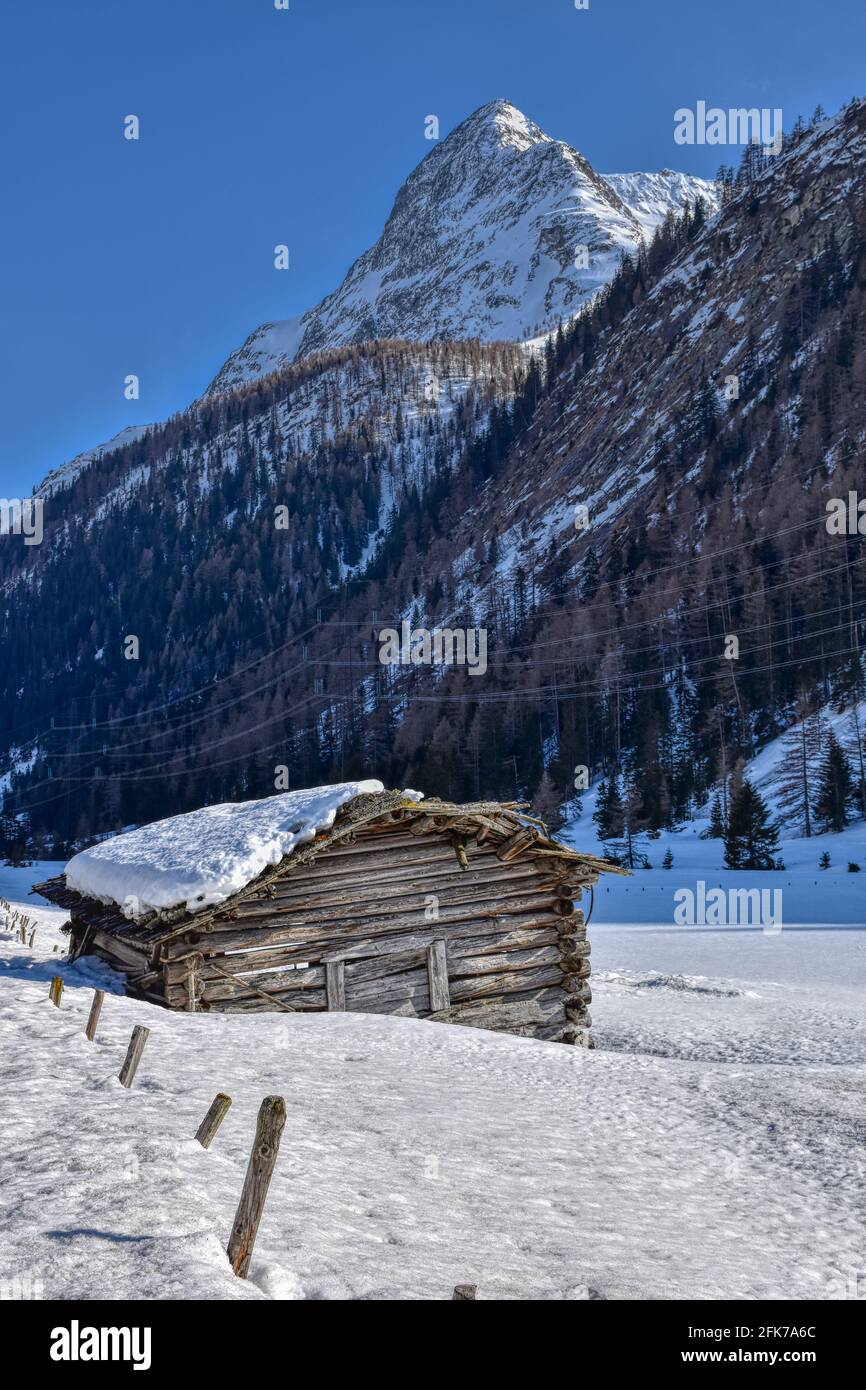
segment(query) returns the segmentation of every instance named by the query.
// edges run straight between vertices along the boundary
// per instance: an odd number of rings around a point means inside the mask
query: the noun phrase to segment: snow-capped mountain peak
[[[551,137],[508,101],[499,98],[477,109],[429,151],[398,191],[380,239],[351,266],[340,288],[299,318],[262,326],[228,359],[206,394],[221,393],[322,349],[377,338],[468,338],[525,340],[548,330],[574,315],[613,275],[623,253],[635,250],[673,208],[680,212],[685,197],[702,194],[715,206],[713,186],[682,174],[600,176],[578,150]]]
[[[235,389],[319,351],[378,338],[430,339],[535,340],[577,313],[613,276],[623,253],[633,252],[671,212],[680,213],[684,202],[703,196],[714,211],[718,203],[713,183],[671,170],[601,176],[577,149],[550,136],[508,100],[498,98],[478,108],[431,148],[399,189],[380,237],[350,268],[339,288],[307,312],[261,325],[229,357],[205,393],[206,398]],[[45,496],[72,483],[78,474],[114,450],[140,437],[147,427],[130,427],[104,444],[84,452],[47,475],[39,491]]]
[[[460,136],[464,143],[474,139],[480,142],[487,138],[494,140],[502,146],[508,146],[522,152],[539,143],[552,143],[551,138],[535,123],[505,98],[498,98],[479,108],[468,117],[452,132],[453,136]],[[450,135],[439,149],[448,144],[451,139]]]

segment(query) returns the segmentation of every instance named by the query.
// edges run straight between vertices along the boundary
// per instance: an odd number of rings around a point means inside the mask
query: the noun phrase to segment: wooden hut
[[[71,890],[63,874],[34,889],[70,912],[71,957],[95,953],[124,974],[128,993],[175,1009],[236,1012],[344,1010],[405,1016],[476,1026],[569,1043],[588,1044],[590,952],[583,910],[575,905],[603,871],[618,872],[601,859],[569,850],[514,804],[483,802],[461,806],[436,799],[416,802],[398,791],[358,795],[339,809],[333,824],[217,906],[192,913],[183,907],[153,912],[131,921],[119,909]]]

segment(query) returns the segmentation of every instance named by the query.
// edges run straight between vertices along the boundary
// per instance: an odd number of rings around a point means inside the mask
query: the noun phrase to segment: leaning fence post
[[[93,999],[86,1027],[86,1036],[88,1040],[93,1041],[95,1037],[100,1013],[104,998],[104,991],[97,989],[94,992]]]
[[[226,1094],[221,1092],[216,1095],[199,1127],[195,1137],[202,1147],[207,1149],[215,1136],[232,1103],[232,1099]]]
[[[150,1031],[146,1026],[136,1025],[133,1030],[124,1063],[119,1074],[120,1083],[126,1088],[130,1088],[134,1079]]]
[[[259,1224],[278,1153],[281,1134],[286,1120],[285,1100],[277,1095],[264,1098],[259,1110],[254,1141],[227,1251],[234,1273],[244,1279],[248,1271]]]
[[[63,979],[59,976],[52,977],[49,994],[49,1000],[59,1008],[64,985]]]
[[[465,1301],[476,1300],[477,1292],[477,1285],[455,1285],[451,1301]]]

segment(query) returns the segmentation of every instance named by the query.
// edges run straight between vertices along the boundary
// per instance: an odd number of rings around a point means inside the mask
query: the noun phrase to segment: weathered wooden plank
[[[59,976],[55,976],[51,978],[49,993],[49,999],[56,1007],[60,1007],[64,984],[63,978]]]
[[[345,965],[340,960],[326,964],[326,993],[328,1011],[346,1011]]]
[[[480,957],[489,954],[500,955],[545,947],[554,947],[553,960],[559,948],[559,937],[553,928],[539,928],[510,932],[502,929],[499,923],[487,923],[488,931],[477,930],[470,936],[463,936],[463,927],[431,923],[427,931],[347,941],[322,953],[321,959],[343,959],[347,961],[376,960],[393,957],[403,957],[417,951],[419,962],[431,940],[431,928],[446,941],[449,957],[456,961],[471,955]]]
[[[428,1016],[428,1022],[445,1022],[490,1029],[494,1031],[518,1031],[530,1033],[545,1025],[563,1027],[565,1020],[560,996],[553,1003],[540,997],[530,997],[512,1000],[499,1000],[472,1002],[453,1005],[448,1010]]]
[[[464,978],[469,979],[492,973],[498,974],[515,972],[533,968],[564,969],[556,945],[549,945],[539,950],[531,948],[488,956],[454,957],[448,952],[450,981]],[[352,983],[353,996],[357,993],[359,985],[398,978],[428,965],[430,939],[420,950],[376,957],[367,957],[360,961],[346,958],[347,977]]]
[[[329,958],[350,961],[388,961],[387,970],[404,969],[413,962],[406,958],[416,952],[416,964],[423,964],[433,930],[447,940],[449,956],[458,962],[469,956],[479,957],[478,974],[487,967],[482,958],[489,955],[498,957],[548,947],[558,948],[561,938],[553,927],[509,932],[491,921],[468,937],[463,937],[461,926],[449,927],[433,922],[423,931],[344,941],[319,955],[320,965],[309,964],[306,970],[279,971],[279,965],[288,965],[294,957],[300,963],[307,963],[315,953],[309,946],[286,943],[266,951],[252,950],[214,957],[213,967],[206,957],[199,974],[206,997],[231,997],[233,991],[228,983],[222,983],[225,974],[249,980],[261,988],[300,990],[320,989],[324,984],[324,965]],[[165,966],[166,985],[171,1003],[183,1003],[186,964],[183,959]],[[589,947],[584,943],[574,943],[574,951],[588,953]],[[211,985],[221,985],[215,996]],[[371,973],[379,973],[375,965]]]
[[[255,975],[232,975],[229,980],[204,968],[199,980],[199,1003],[209,1003],[216,999],[242,998],[246,995],[255,993],[276,996],[293,1006],[308,994],[322,993],[325,981],[325,972],[323,968],[302,972],[287,971],[283,972],[274,971]],[[186,999],[186,990],[183,984],[166,985],[166,997],[169,1003],[177,1007],[183,1007]]]
[[[136,1025],[133,1030],[125,1059],[119,1075],[120,1084],[127,1088],[131,1087],[137,1071],[146,1042],[149,1036],[149,1028],[141,1025]]]
[[[411,1001],[419,1015],[429,1012],[429,983],[426,966],[371,979],[356,979],[351,962],[346,968],[351,1011],[376,1012],[380,1005],[390,1002]],[[572,977],[564,976],[557,961],[546,966],[467,977],[449,980],[451,1003],[536,990],[559,985],[564,1001],[566,982]]]
[[[100,929],[95,929],[92,939],[92,944],[98,947],[100,952],[112,958],[112,963],[121,970],[141,973],[147,962],[149,948],[137,945],[126,939],[121,939]]]
[[[427,947],[427,965],[429,985],[430,1005],[432,1011],[447,1009],[450,1005],[449,985],[446,940],[438,938]]]
[[[223,929],[235,930],[249,922],[267,922],[294,927],[305,927],[333,921],[344,929],[348,924],[370,920],[400,919],[410,924],[424,915],[430,894],[414,892],[403,894],[392,903],[383,902],[374,883],[357,889],[355,900],[331,912],[299,903],[290,907],[273,902],[240,905],[233,920],[215,927],[214,935],[221,935]],[[455,883],[432,895],[437,898],[440,918],[447,913],[456,921],[460,909],[473,909],[467,915],[495,916],[505,912],[517,913],[544,907],[553,916],[561,916],[560,901],[549,890],[539,889],[532,883],[483,891],[473,887],[466,889]]]
[[[451,980],[451,997],[454,1002],[498,995],[507,995],[512,993],[558,985],[562,988],[569,977],[563,975],[558,962],[522,970],[511,970]]]
[[[533,844],[535,839],[533,831],[527,828],[523,828],[516,831],[503,842],[496,850],[496,856],[503,862],[509,862],[521,854]]]
[[[506,952],[466,955],[456,953],[451,957],[450,972],[452,980],[492,973],[507,973],[537,967],[551,967],[558,963],[562,970],[562,963],[557,947],[551,944],[543,947],[524,949],[516,949]]]
[[[294,904],[317,909],[350,905],[358,901],[362,889],[376,893],[380,900],[420,896],[419,884],[424,884],[424,893],[484,892],[497,887],[519,890],[521,885],[533,884],[533,891],[547,891],[552,899],[571,901],[570,893],[563,893],[561,882],[549,874],[544,874],[529,865],[504,866],[494,859],[495,867],[463,871],[457,870],[454,861],[420,871],[410,869],[399,874],[386,875],[381,871],[365,875],[354,875],[331,882],[323,881],[320,887],[308,883],[305,874],[298,874],[296,879],[288,878],[283,885],[277,883],[274,894],[249,900],[250,906],[261,907],[276,903],[282,908]]]
[[[286,1110],[284,1098],[270,1095],[263,1100],[258,1115],[255,1135],[241,1195],[233,1225],[227,1253],[234,1272],[239,1278],[245,1278],[248,1272],[257,1233],[278,1154],[281,1137],[286,1120]]]
[[[216,949],[224,951],[249,949],[252,945],[269,947],[287,943],[298,947],[302,959],[314,953],[314,946],[326,949],[328,945],[407,931],[417,931],[423,927],[424,917],[415,914],[408,918],[404,914],[359,920],[359,925],[347,933],[339,921],[319,923],[317,927],[262,926],[220,933],[202,940],[199,944],[203,951]],[[466,934],[480,934],[490,927],[496,930],[526,930],[559,928],[567,919],[558,917],[549,910],[516,913],[488,911],[480,906],[473,915],[460,916],[449,911],[435,923],[436,933],[450,925],[461,928]],[[171,959],[188,953],[190,946],[179,941],[168,944],[165,949],[166,958]]]
[[[85,1032],[86,1038],[91,1041],[95,1039],[100,1013],[105,996],[104,991],[97,989],[93,992],[93,997]]]
[[[324,1012],[326,1008],[325,990],[305,994],[281,995],[275,994],[271,996],[272,1008],[260,994],[245,995],[230,989],[231,998],[212,999],[205,993],[202,1007],[213,1012],[244,1013],[278,1011],[278,1002],[289,1002],[293,1012],[302,1013]]]
[[[196,1140],[206,1149],[210,1146],[232,1103],[232,1099],[226,1093],[218,1092],[212,1102],[195,1135]]]
[[[298,964],[308,965],[307,969],[297,969],[288,955],[289,947],[285,946],[260,953],[254,950],[228,956],[218,954],[204,957],[199,971],[200,981],[206,982],[220,978],[241,976],[260,987],[269,978],[275,978],[278,973],[285,976],[284,988],[314,988],[324,985],[323,967],[309,963],[309,951],[302,956],[297,951]],[[167,987],[186,986],[186,962],[168,962],[164,970],[164,980]]]

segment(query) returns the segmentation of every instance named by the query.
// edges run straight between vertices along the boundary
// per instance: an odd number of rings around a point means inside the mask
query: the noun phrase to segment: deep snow
[[[103,902],[119,904],[129,917],[139,917],[154,909],[167,909],[183,904],[191,913],[222,902],[251,883],[259,874],[332,825],[340,807],[360,794],[382,792],[383,783],[370,779],[278,794],[252,801],[207,806],[143,826],[94,845],[73,857],[65,867],[68,887]]]
[[[39,920],[32,950],[0,931],[0,1061],[4,1117],[0,1193],[5,1289],[36,1286],[48,1298],[449,1298],[455,1283],[478,1283],[480,1298],[704,1298],[866,1298],[863,1183],[866,934],[858,931],[726,932],[601,929],[593,934],[596,1052],[412,1020],[355,1015],[176,1015],[114,994],[106,999],[95,1044],[83,1032],[94,983],[119,988],[108,968],[85,959],[70,967],[54,951],[64,914],[31,903],[25,889],[58,866],[38,865],[26,870],[0,869],[0,894]],[[248,1282],[233,1278],[224,1253],[261,1098],[274,1092],[285,1096],[289,1116]],[[208,1153],[191,1137],[215,1093],[227,1089],[235,1103]],[[126,1092],[115,1079],[134,1023],[152,1029],[134,1088]],[[48,981],[58,971],[67,981],[60,1010],[48,1003]]]

